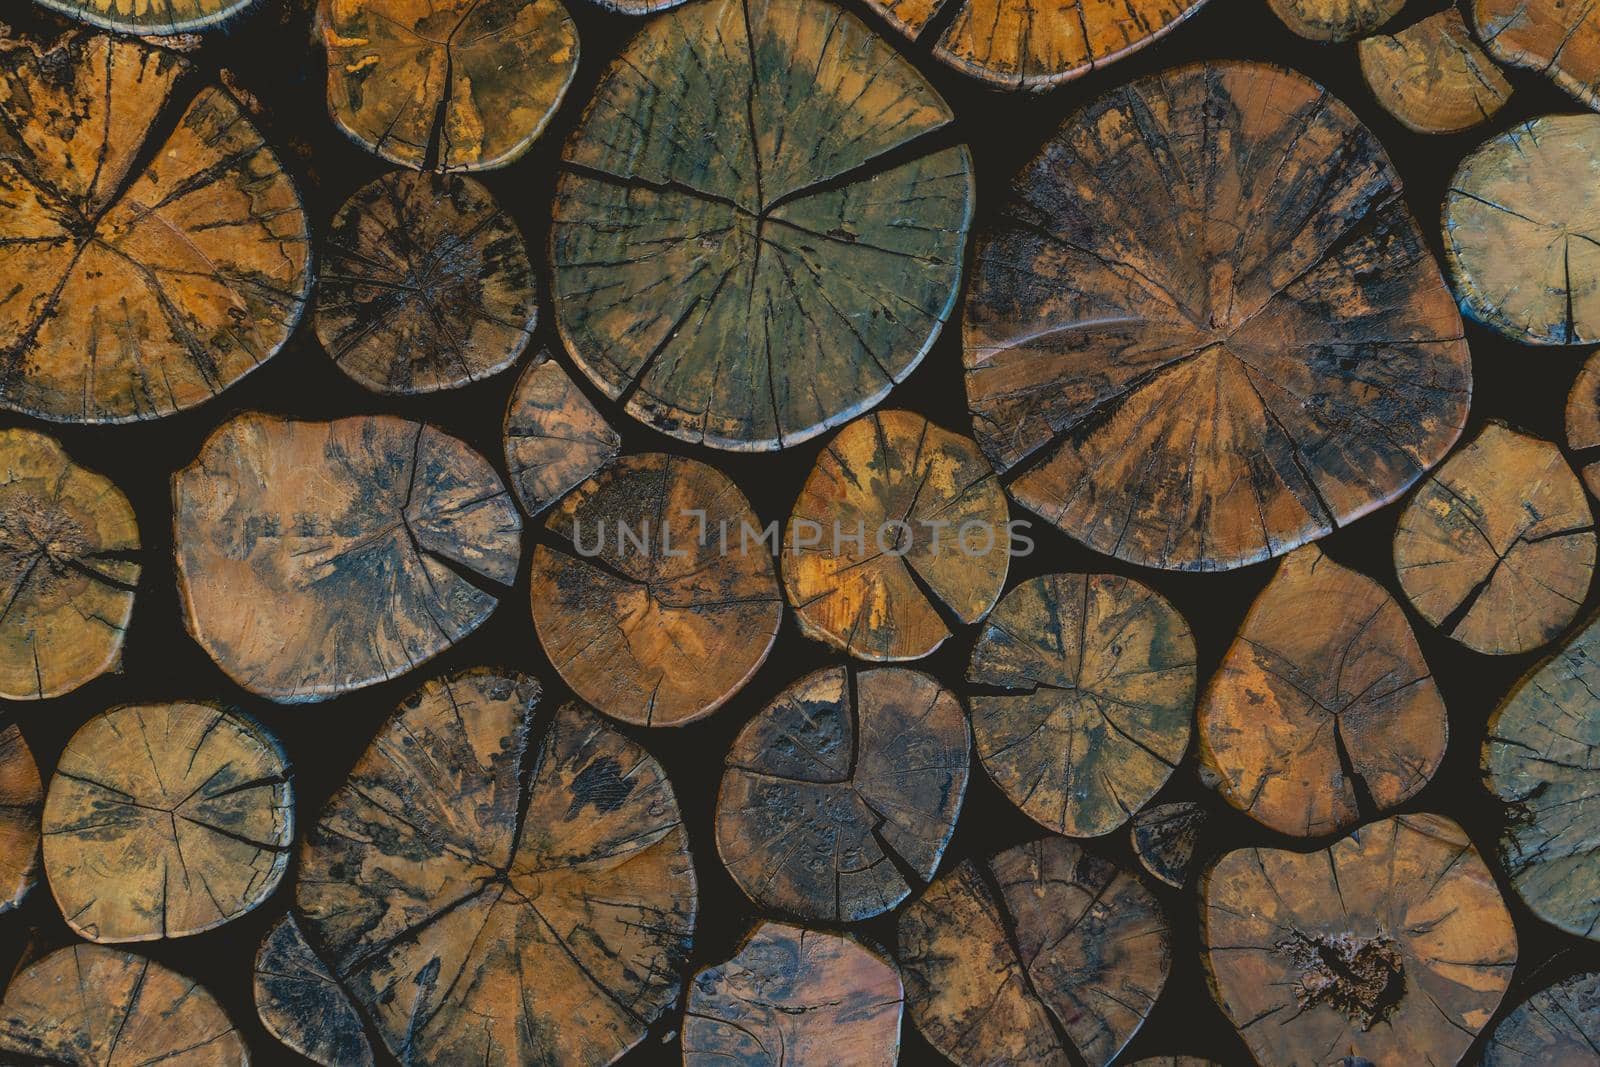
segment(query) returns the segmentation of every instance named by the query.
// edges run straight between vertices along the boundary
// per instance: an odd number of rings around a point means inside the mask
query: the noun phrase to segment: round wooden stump
[[[1591,1067],[1600,1061],[1600,973],[1575,975],[1535,993],[1501,1020],[1489,1036],[1481,1061],[1482,1067]]]
[[[43,803],[43,790],[39,772],[31,751],[17,726],[12,724],[0,731],[0,914],[19,906],[38,880],[41,833],[40,822]]]
[[[976,437],[1016,500],[1093,549],[1140,565],[1189,570],[1224,570],[1282,554],[1396,498],[1449,450],[1466,420],[1472,373],[1460,319],[1380,145],[1345,106],[1299,74],[1256,63],[1217,62],[1178,68],[1107,93],[1076,114],[1023,171],[977,252],[964,320],[966,383]]]
[[[0,618],[0,700],[33,700],[60,696],[119,666],[141,568],[134,555],[141,548],[135,516],[129,501],[110,480],[76,465],[54,438],[22,429],[0,430]]]
[[[248,690],[285,703],[323,699],[397,676],[451,646],[486,620],[519,567],[521,519],[493,467],[462,442],[428,425],[389,416],[357,416],[329,422],[299,422],[276,416],[246,413],[225,424],[208,438],[196,462],[173,476],[175,543],[179,586],[189,632],[229,676]]]
[[[967,149],[930,136],[951,122],[954,114],[914,68],[854,16],[823,0],[699,0],[648,22],[605,75],[567,151],[557,188],[551,244],[556,322],[576,363],[606,395],[623,401],[630,414],[672,436],[730,450],[772,450],[805,440],[874,406],[922,360],[955,303],[975,190]]]
[[[984,1067],[1026,1063],[1040,1067],[1103,1066],[1111,1063],[1144,1023],[1164,985],[1171,965],[1167,923],[1155,896],[1133,876],[1063,839],[1052,837],[1015,847],[981,861],[968,860],[943,875],[899,917],[899,951],[909,1014],[925,1039],[958,1067]]]
[[[827,922],[853,922],[888,912],[933,875],[956,822],[966,789],[970,755],[969,729],[958,699],[925,674],[900,668],[878,668],[857,672],[843,666],[819,670],[792,684],[742,730],[733,743],[717,799],[715,827],[718,852],[734,881],[756,904]]]
[[[361,758],[306,837],[297,894],[302,923],[325,951],[330,969],[368,1016],[392,1055],[403,1063],[514,1065],[535,1062],[607,1063],[641,1041],[652,1024],[677,1004],[697,911],[696,882],[677,803],[659,764],[641,748],[574,703],[535,721],[539,685],[530,678],[477,669],[429,682],[406,702]]]
[[[1214,996],[1260,1063],[1324,1063],[1338,1053],[1346,1063],[1404,1064],[1457,1062],[1492,1016],[1510,981],[1517,956],[1516,934],[1491,874],[1460,826],[1441,816],[1418,813],[1372,823],[1316,853],[1246,848],[1226,855],[1202,877],[1201,941]]]
[[[1600,9],[1594,5],[1563,0],[1473,0],[1471,11],[1479,35],[1490,54],[1503,63],[1535,70],[1554,80],[1556,84],[1592,108],[1600,109]]]
[[[1118,828],[1162,788],[1188,749],[1196,685],[1195,645],[1186,621],[1164,598],[1139,582],[1112,575],[1058,574],[1031,579],[1008,592],[987,623],[973,651],[967,679],[978,690],[970,697],[975,745],[984,768],[1009,799],[1041,825],[1069,836],[1094,837]]]
[[[341,985],[309,945],[292,913],[279,918],[268,930],[255,958],[253,989],[257,1012],[264,1029],[291,1050],[325,1067],[369,1067],[375,1062],[363,1023]]]
[[[1406,0],[1269,0],[1269,6],[1288,28],[1302,37],[1321,42],[1342,42],[1365,37],[1399,14]]]
[[[563,367],[541,351],[523,372],[511,396],[504,420],[505,455],[513,489],[528,516],[537,516],[571,490],[617,459],[622,439],[576,385]]]
[[[1578,454],[1582,478],[1592,496],[1600,497],[1600,457],[1596,454],[1600,449],[1600,350],[1587,359],[1574,382],[1568,397],[1565,415],[1568,450]]]
[[[155,37],[194,33],[222,25],[250,8],[257,0],[147,0],[133,4],[125,0],[35,0],[42,6],[88,24],[118,33]]]
[[[823,451],[795,503],[784,538],[783,574],[786,593],[803,634],[857,658],[878,661],[913,660],[930,654],[951,636],[952,628],[976,622],[989,612],[1003,589],[1009,563],[1008,508],[1004,492],[972,441],[943,429],[908,411],[874,413],[846,426]]]
[[[314,323],[319,340],[341,370],[369,389],[387,394],[418,394],[461,386],[507,369],[523,353],[536,320],[534,270],[516,223],[500,209],[487,189],[472,178],[393,172],[359,189],[341,208],[331,224],[317,285]]]
[[[1136,856],[1147,872],[1169,886],[1181,889],[1187,884],[1192,874],[1199,839],[1209,816],[1201,805],[1191,802],[1176,802],[1151,806],[1136,814],[1130,829],[1131,845]]]
[[[1362,72],[1377,101],[1406,128],[1422,134],[1449,134],[1468,130],[1492,118],[1510,97],[1513,87],[1473,39],[1459,10],[1450,7],[1389,35],[1378,35],[1359,41],[1358,49]]]
[[[606,714],[633,725],[679,726],[704,717],[729,700],[764,662],[778,631],[783,606],[769,548],[757,540],[759,521],[734,482],[714,468],[690,459],[655,453],[624,457],[572,493],[546,520],[547,529],[565,544],[538,544],[533,553],[531,604],[538,639],[564,681],[583,699]]]

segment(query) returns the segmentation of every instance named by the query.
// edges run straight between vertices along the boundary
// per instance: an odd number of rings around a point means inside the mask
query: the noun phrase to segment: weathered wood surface
[[[775,640],[782,615],[782,599],[769,546],[759,542],[760,522],[737,486],[726,475],[699,461],[657,453],[626,456],[571,493],[546,519],[546,528],[561,544],[537,544],[532,558],[531,604],[537,636],[557,671],[577,695],[607,715],[635,725],[679,726],[709,715],[739,691],[765,660]]]
[[[47,49],[21,39],[0,40],[0,231],[9,239],[0,246],[0,406],[55,421],[109,423],[160,417],[204,402],[271,358],[287,340],[301,314],[310,282],[308,225],[293,184],[233,96],[219,87],[204,88],[187,104],[172,94],[188,64],[172,54],[108,37],[72,34]],[[159,134],[181,107],[174,129]]]
[[[13,724],[0,729],[0,914],[18,906],[35,885],[39,877],[40,823],[43,800],[43,788],[38,768],[31,751],[17,726]]]
[[[1361,70],[1377,101],[1406,128],[1422,134],[1446,134],[1466,131],[1492,118],[1511,95],[1512,86],[1473,38],[1459,9],[1450,7],[1393,33],[1364,38],[1358,45]]]
[[[495,469],[462,442],[427,425],[385,415],[306,423],[252,412],[227,422],[209,437],[196,461],[173,478],[178,583],[190,633],[232,679],[253,692],[284,702],[319,700],[400,675],[449,647],[487,619],[519,564],[521,519]]]
[[[1554,80],[1560,87],[1592,108],[1600,109],[1600,7],[1570,0],[1472,0],[1472,14],[1478,35],[1491,55],[1502,62],[1535,70]]]
[[[1576,378],[1569,394],[1565,411],[1565,420],[1568,450],[1574,453],[1590,453],[1578,456],[1581,466],[1581,476],[1591,495],[1600,497],[1600,458],[1595,458],[1591,450],[1600,449],[1600,350],[1587,359]]]
[[[336,125],[360,146],[391,162],[416,170],[477,171],[506,166],[521,157],[544,130],[564,98],[578,67],[579,43],[575,26],[562,0],[320,0],[316,22],[327,51],[329,111]]]
[[[1487,654],[1523,653],[1549,643],[1573,621],[1589,589],[1596,556],[1595,522],[1582,486],[1555,445],[1492,422],[1425,482],[1401,514],[1394,538],[1394,561],[1402,588],[1413,606],[1428,622],[1468,647]]]
[[[1196,693],[1195,643],[1185,620],[1163,597],[1137,581],[1113,575],[1055,574],[1024,581],[1005,596],[986,624],[973,651],[966,679],[975,690],[970,698],[975,744],[984,768],[1008,798],[1042,826],[1071,836],[1094,837],[1119,827],[1162,788],[1187,750]]]
[[[268,930],[257,953],[253,973],[253,992],[258,1016],[266,1031],[293,1051],[325,1067],[370,1067],[375,1061],[362,1021],[341,985],[306,940],[293,914],[279,918]]]
[[[1136,814],[1130,828],[1130,841],[1135,855],[1148,873],[1167,885],[1182,889],[1192,876],[1199,841],[1209,817],[1206,809],[1199,804],[1185,801],[1154,805]]]
[[[754,1067],[837,1064],[853,1067],[894,1067],[898,1061],[904,992],[896,966],[850,936],[765,921],[749,935],[731,961],[701,970],[689,988],[682,1034],[685,1067],[707,1067],[732,1063]]]
[[[211,704],[176,703],[116,707],[91,719],[75,733],[62,752],[48,790],[43,813],[43,858],[47,881],[69,927],[88,940],[112,943],[182,937],[216,928],[258,907],[277,887],[287,869],[294,828],[292,783],[286,758],[276,741],[254,722]]]
[[[899,917],[898,942],[908,1012],[924,1039],[959,1067],[985,1067],[1027,1063],[1038,1067],[1103,1066],[1111,1063],[1143,1024],[1162,990],[1171,965],[1167,923],[1157,899],[1134,876],[1060,838],[1051,837],[1006,850],[984,860],[968,860],[944,874]]]
[[[58,950],[31,965],[12,980],[0,1005],[0,1056],[20,1058],[20,1062],[90,1067],[160,1063],[161,1067],[246,1067],[250,1060],[245,1042],[211,994],[184,976],[143,957],[103,946],[80,944]]]
[[[1448,739],[1447,708],[1401,608],[1376,581],[1331,561],[1313,544],[1290,553],[1254,603],[1200,702],[1198,725],[1202,765],[1216,772],[1218,790],[1227,802],[1273,830],[1296,836],[1321,836],[1349,829],[1364,819],[1391,810],[1426,786],[1444,758]]]
[[[1027,0],[867,0],[869,6],[907,36],[918,40],[927,33],[930,22],[950,4],[959,8],[933,46],[934,56],[964,74],[1000,88],[1045,91],[1136,52],[1173,30],[1201,7],[1206,0],[1067,0],[1042,8]]]
[[[535,719],[540,687],[530,678],[476,669],[429,682],[405,702],[356,765],[305,838],[296,899],[306,931],[325,949],[328,964],[401,1063],[512,1065],[535,1062],[606,1065],[645,1037],[648,1026],[676,1005],[697,911],[696,883],[676,800],[660,766],[648,753],[575,703]]]
[[[536,516],[617,458],[622,443],[619,435],[570,378],[565,369],[541,350],[521,375],[509,401],[504,420],[505,456],[512,487],[527,515]]]
[[[1076,114],[1017,179],[990,232],[980,239],[963,323],[967,388],[977,438],[1017,501],[1092,548],[1138,564],[1188,570],[1228,569],[1281,554],[1393,500],[1445,455],[1466,422],[1471,366],[1452,298],[1400,194],[1400,181],[1379,144],[1346,107],[1300,75],[1262,64],[1229,61],[1183,67],[1115,89]]]
[[[805,440],[874,406],[921,361],[954,306],[975,193],[967,149],[928,136],[948,125],[954,114],[915,69],[854,16],[823,0],[700,0],[647,22],[604,77],[567,151],[557,187],[551,243],[556,323],[577,365],[607,396],[623,400],[629,413],[669,435],[729,450],[771,450]]]
[[[841,666],[819,670],[790,685],[740,732],[729,751],[717,801],[715,827],[718,852],[734,881],[757,905],[827,922],[855,922],[889,911],[934,874],[956,822],[966,790],[970,757],[969,729],[958,699],[926,674],[901,668],[854,669]]]
[[[356,191],[335,216],[326,240],[316,291],[315,329],[319,339],[341,370],[366,387],[381,393],[416,394],[457,387],[511,367],[526,347],[537,317],[534,269],[517,226],[482,184],[468,177],[392,172]]]
[[[1399,13],[1404,6],[1404,0],[1269,0],[1269,6],[1286,26],[1300,36],[1320,42],[1344,42],[1364,37],[1382,26]]]
[[[76,465],[55,439],[24,429],[0,430],[0,630],[0,700],[33,700],[60,696],[119,666],[141,568],[134,555],[141,548],[135,515],[128,500],[109,479]]]
[[[1513,688],[1490,719],[1482,752],[1482,766],[1486,787],[1509,807],[1509,816],[1500,840],[1501,859],[1518,894],[1537,916],[1567,932],[1600,941],[1600,779],[1600,681],[1600,620],[1592,620]]]
[[[971,440],[948,431],[909,411],[882,411],[846,425],[820,455],[795,504],[784,535],[783,584],[803,634],[857,658],[878,661],[912,660],[928,655],[951,636],[951,626],[976,622],[987,614],[1001,594],[1009,564],[1008,508],[1004,490]]]
[[[1591,1067],[1600,1061],[1600,973],[1574,975],[1532,995],[1500,1021],[1491,1033],[1483,1050],[1482,1067]]]
[[[155,37],[189,34],[222,25],[249,9],[258,0],[35,0],[42,6],[88,24],[121,33]]]
[[[1482,144],[1454,173],[1444,206],[1445,253],[1461,308],[1486,325],[1521,343],[1548,345],[1592,344],[1600,340],[1600,115],[1547,115],[1518,125]]]
[[[1493,1014],[1510,981],[1517,956],[1517,938],[1490,871],[1460,827],[1442,816],[1418,813],[1371,823],[1323,850],[1306,853],[1250,848],[1226,854],[1202,879],[1201,942],[1214,996],[1260,1063],[1370,1063],[1378,1067],[1457,1062]]]

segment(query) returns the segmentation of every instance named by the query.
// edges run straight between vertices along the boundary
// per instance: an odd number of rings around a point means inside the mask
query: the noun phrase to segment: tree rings
[[[19,905],[38,880],[41,835],[40,822],[44,796],[39,770],[30,749],[17,726],[12,724],[0,729],[0,913],[10,911]]]
[[[261,1023],[270,1034],[292,1050],[325,1067],[370,1067],[375,1062],[363,1023],[342,987],[305,939],[293,914],[284,915],[270,927],[256,955],[253,974],[254,998]]]
[[[1490,1035],[1481,1060],[1482,1067],[1590,1067],[1600,1060],[1600,973],[1577,974],[1535,993],[1500,1021]]]
[[[1400,12],[1405,0],[1268,0],[1272,10],[1287,27],[1300,36],[1321,42],[1341,42],[1363,37],[1373,32]]]
[[[1389,35],[1377,35],[1360,40],[1358,48],[1362,72],[1377,101],[1406,128],[1423,134],[1447,134],[1465,131],[1491,119],[1511,96],[1512,86],[1472,37],[1460,12],[1452,6]]]
[[[1592,108],[1600,108],[1600,7],[1568,0],[1472,0],[1472,15],[1480,38],[1491,55],[1506,64],[1533,69],[1553,79],[1557,85]]]
[[[194,33],[221,25],[250,8],[257,0],[143,0],[137,3],[126,0],[35,0],[43,6],[90,25],[120,33],[153,37]]]
[[[534,517],[617,458],[622,439],[576,385],[563,367],[541,351],[523,372],[514,389],[504,418],[505,458],[513,489],[526,513]]]
[[[1150,806],[1138,813],[1131,824],[1130,839],[1134,853],[1148,873],[1173,888],[1182,889],[1189,882],[1200,837],[1209,815],[1201,805],[1191,802],[1175,802]]]

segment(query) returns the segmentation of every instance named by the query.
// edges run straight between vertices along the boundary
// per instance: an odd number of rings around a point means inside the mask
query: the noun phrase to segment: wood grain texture
[[[59,422],[117,423],[159,417],[203,403],[271,358],[288,339],[301,314],[310,282],[308,225],[292,182],[233,96],[219,87],[204,88],[187,103],[173,93],[188,64],[171,54],[109,37],[72,34],[47,49],[17,38],[0,43],[0,230],[9,238],[0,248],[0,407]],[[172,114],[179,114],[171,133],[161,133]]]
[[[532,558],[531,604],[537,637],[559,674],[578,696],[609,716],[634,725],[679,726],[709,715],[739,691],[765,660],[775,640],[783,612],[771,550],[742,531],[759,531],[759,520],[734,482],[712,467],[687,458],[651,453],[624,457],[575,490],[545,520],[556,543],[538,543]]]
[[[578,67],[579,43],[576,29],[562,0],[320,0],[316,23],[327,52],[329,110],[335,124],[357,144],[384,159],[415,170],[476,171],[506,166],[521,157],[541,134],[560,105]]]
[[[1561,88],[1592,108],[1600,109],[1600,6],[1568,0],[1472,0],[1471,11],[1478,35],[1491,55],[1500,62],[1537,71],[1554,80]]]
[[[1489,720],[1481,754],[1485,786],[1508,807],[1509,817],[1501,833],[1500,855],[1515,890],[1536,916],[1570,933],[1600,940],[1600,839],[1600,715],[1594,693],[1600,690],[1600,621],[1592,620],[1513,687]]]
[[[513,490],[527,515],[537,516],[567,493],[615,460],[621,448],[621,437],[580,390],[565,369],[541,350],[521,375],[509,401],[504,420],[505,456]]]
[[[1582,486],[1555,444],[1522,434],[1492,420],[1472,442],[1457,452],[1424,483],[1401,514],[1394,538],[1394,560],[1401,586],[1414,608],[1430,623],[1469,648],[1488,654],[1524,653],[1552,641],[1573,621],[1589,589],[1596,556],[1595,522]]]
[[[898,1062],[904,989],[895,965],[849,936],[765,921],[747,936],[732,960],[701,970],[689,988],[682,1037],[684,1067],[736,1064],[751,1067],[818,1064],[847,1064],[851,1067],[893,1067]]]
[[[141,542],[131,503],[109,479],[76,465],[55,439],[24,429],[0,429],[0,649],[0,700],[34,700],[60,696],[119,666],[126,631],[130,623],[141,569],[136,557]]]
[[[159,1063],[163,1067],[247,1067],[250,1061],[245,1042],[211,994],[191,980],[151,960],[109,947],[79,944],[56,951],[27,967],[11,981],[0,1004],[0,1055],[19,1058],[21,1062],[86,1067]]]
[[[1570,390],[1565,411],[1565,421],[1568,451],[1578,454],[1581,476],[1590,494],[1600,498],[1600,460],[1590,451],[1600,449],[1600,351],[1596,351],[1585,361]]]
[[[1025,1063],[1045,1067],[1106,1067],[1141,1027],[1164,986],[1171,965],[1166,918],[1152,893],[1130,874],[1060,838],[1050,837],[1008,849],[984,860],[968,860],[944,874],[899,917],[898,943],[908,1011],[923,1038],[958,1067],[983,1067]]]
[[[1313,544],[1289,554],[1252,606],[1199,704],[1199,728],[1201,765],[1215,772],[1223,799],[1273,830],[1295,836],[1320,836],[1347,830],[1363,819],[1395,808],[1428,784],[1444,758],[1449,733],[1446,706],[1401,608],[1376,581],[1331,561]]]
[[[882,661],[913,660],[930,654],[952,635],[952,627],[982,620],[1001,595],[1009,564],[1008,507],[1004,491],[973,442],[908,411],[883,411],[858,419],[841,430],[822,453],[799,494],[785,530],[783,557],[784,588],[803,634],[859,659]]]
[[[1137,581],[1113,575],[1055,574],[1027,580],[1009,592],[988,620],[974,648],[968,671],[975,743],[984,769],[1011,801],[1042,826],[1071,836],[1092,837],[1117,829],[1162,788],[1188,749],[1196,685],[1195,645],[1186,621],[1163,597]]]
[[[311,423],[251,412],[227,422],[208,438],[195,462],[173,477],[175,544],[179,586],[189,632],[228,675],[248,690],[284,703],[323,699],[403,674],[452,645],[485,621],[519,568],[521,520],[495,470],[462,442],[428,425],[382,414]]]
[[[1490,1035],[1483,1051],[1481,1067],[1589,1067],[1600,1062],[1600,973],[1576,974],[1536,992],[1500,1021]]]
[[[1400,181],[1378,142],[1344,105],[1298,74],[1262,64],[1229,61],[1183,67],[1109,92],[1075,114],[1020,175],[978,245],[963,325],[967,390],[976,437],[1017,501],[1093,549],[1140,565],[1189,570],[1229,569],[1284,553],[1393,500],[1447,453],[1465,423],[1471,384],[1470,361],[1451,296],[1400,194]]]
[[[1489,1021],[1509,983],[1517,957],[1517,938],[1491,873],[1460,826],[1441,816],[1417,813],[1373,822],[1321,851],[1302,853],[1250,847],[1226,855],[1202,878],[1201,942],[1214,996],[1255,1057],[1261,1063],[1365,1062],[1380,1067],[1456,1062]]]
[[[40,869],[41,815],[44,796],[40,774],[30,748],[16,725],[12,724],[0,729],[0,915],[18,906],[37,883]]]
[[[259,1019],[269,1034],[291,1050],[325,1067],[370,1067],[375,1061],[362,1021],[338,980],[306,941],[293,913],[284,915],[269,928],[257,952],[253,970],[253,993]]]
[[[715,830],[718,853],[734,881],[759,906],[826,922],[853,922],[888,912],[933,875],[954,828],[966,790],[970,755],[969,729],[959,701],[927,674],[893,667],[859,671],[841,666],[816,671],[789,686],[741,730],[728,754],[716,805]]]
[[[465,385],[509,368],[524,351],[537,318],[534,270],[518,228],[483,185],[468,177],[392,172],[361,188],[346,201],[332,222],[324,247],[324,262],[317,283],[314,322],[318,338],[340,369],[370,390],[392,394],[425,393]]]
[[[1185,801],[1150,806],[1137,814],[1130,827],[1130,842],[1135,855],[1147,873],[1171,887],[1181,889],[1187,884],[1192,874],[1198,845],[1209,817],[1206,809],[1197,803]]]
[[[1600,340],[1600,115],[1546,115],[1518,125],[1482,144],[1455,172],[1444,205],[1445,255],[1462,309],[1487,326],[1520,343],[1544,345],[1592,344]]]
[[[681,439],[734,450],[772,450],[806,440],[873,407],[922,360],[954,306],[975,193],[968,150],[935,135],[954,115],[917,71],[854,16],[823,0],[699,0],[649,21],[606,73],[567,151],[557,187],[551,245],[556,321],[570,354],[597,387],[646,424]]]
[[[88,24],[120,33],[157,37],[194,33],[222,25],[248,10],[257,0],[36,0],[41,6]]]
[[[324,947],[329,967],[371,1019],[391,1054],[404,1063],[512,1065],[539,1061],[595,1067],[610,1063],[644,1038],[647,1028],[677,1003],[697,910],[696,884],[676,798],[655,758],[576,703],[535,717],[540,685],[526,676],[475,668],[426,683],[384,727],[306,836],[296,900],[305,929]]]
[[[1445,134],[1465,131],[1492,119],[1513,92],[1510,84],[1473,38],[1459,9],[1450,7],[1391,34],[1376,35],[1359,41],[1358,50],[1363,76],[1380,104],[1406,128],[1422,134]]]
[[[1364,37],[1376,30],[1399,13],[1404,5],[1404,0],[1268,0],[1271,9],[1287,27],[1300,36],[1320,42],[1342,42]]]

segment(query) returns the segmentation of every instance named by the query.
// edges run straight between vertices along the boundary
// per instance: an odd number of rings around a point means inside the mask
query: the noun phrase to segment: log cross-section
[[[1361,68],[1366,81],[1381,105],[1409,130],[1427,134],[1459,133],[1492,119],[1511,95],[1511,85],[1472,37],[1459,10],[1451,7],[1393,33],[1365,38],[1358,45]]]

